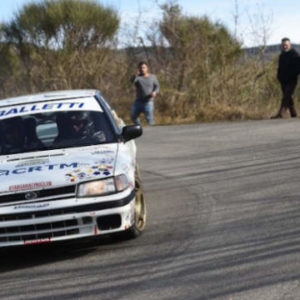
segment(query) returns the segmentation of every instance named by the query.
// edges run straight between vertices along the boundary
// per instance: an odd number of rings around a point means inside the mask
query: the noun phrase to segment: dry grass
[[[154,64],[153,71],[157,74],[161,84],[161,92],[155,100],[155,118],[157,124],[173,124],[199,122],[247,120],[267,119],[278,111],[280,103],[281,93],[279,85],[276,79],[276,60],[269,62],[263,66],[256,60],[247,60],[227,66],[222,71],[216,70],[207,76],[205,80],[196,79],[183,87],[182,91],[178,92],[173,86],[174,73],[167,73]],[[70,58],[57,57],[48,56],[49,63],[42,63],[41,57],[37,56],[32,59],[30,78],[24,78],[25,72],[13,72],[2,81],[2,88],[0,92],[2,98],[35,92],[40,92],[50,90],[80,88],[99,88],[126,122],[130,123],[130,107],[135,97],[135,88],[129,82],[129,78],[134,70],[134,64],[129,65],[127,56],[115,57],[112,51],[100,60],[95,53],[89,53],[85,58],[75,54]],[[295,93],[295,101],[297,104],[300,96],[300,88],[298,87]],[[58,66],[55,61],[61,61]],[[114,65],[110,62],[114,60]]]
[[[128,80],[134,74],[137,62],[143,59],[149,63],[151,71],[157,75],[161,85],[161,91],[155,102],[155,116],[157,124],[168,124],[230,120],[267,119],[279,109],[281,93],[276,77],[277,62],[276,58],[266,61],[260,56],[250,58],[244,55],[239,43],[222,24],[213,22],[206,17],[195,17],[185,16],[178,5],[170,3],[162,6],[163,17],[160,22],[151,27],[152,31],[147,33],[147,48],[143,41],[140,47],[130,47],[117,51],[114,36],[117,24],[116,15],[111,11],[107,11],[111,18],[111,26],[106,29],[107,22],[100,22],[96,15],[92,25],[99,21],[98,35],[106,37],[101,39],[91,38],[88,25],[85,33],[80,30],[67,31],[61,37],[60,24],[64,24],[65,18],[56,20],[54,31],[45,26],[43,34],[35,36],[36,30],[31,30],[27,32],[31,38],[29,43],[26,39],[22,43],[13,35],[22,36],[23,31],[18,33],[13,30],[0,31],[4,42],[0,43],[0,98],[51,90],[96,88],[100,90],[124,120],[130,123],[130,108],[135,96],[135,90]],[[51,34],[53,40],[58,42],[68,37],[69,46],[51,47],[46,40],[42,44],[40,38],[49,36],[46,34]],[[42,18],[32,18],[31,10],[26,9],[24,13],[33,29],[40,24],[49,24]],[[68,28],[83,28],[77,18],[68,20],[69,24]],[[64,2],[77,13],[77,6],[82,2],[65,0]],[[299,87],[295,94],[295,103],[299,102]],[[94,10],[95,3],[87,1],[86,5]],[[42,2],[43,4],[39,9],[46,9],[49,2]],[[99,13],[107,10],[98,6]],[[7,28],[14,27],[14,21]],[[60,10],[60,3],[55,2],[57,6]],[[15,21],[20,21],[17,14]],[[139,40],[137,35],[133,41]],[[85,20],[90,24],[90,19]],[[85,43],[87,38],[90,43]]]

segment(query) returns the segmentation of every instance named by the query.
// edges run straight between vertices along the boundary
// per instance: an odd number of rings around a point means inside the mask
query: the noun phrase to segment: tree
[[[239,60],[243,52],[240,44],[224,25],[212,22],[208,17],[189,16],[182,13],[181,8],[176,4],[172,3],[168,3],[161,6],[163,13],[162,19],[158,27],[159,35],[152,34],[151,42],[154,47],[155,58],[159,63],[162,81],[162,88],[166,91],[161,108],[170,113],[176,118],[180,114],[187,116],[198,110],[201,105],[213,105],[222,98],[225,99],[225,95],[227,91],[227,84],[232,79],[233,75],[231,66]],[[166,102],[166,95],[170,98]],[[156,65],[153,61],[151,65]]]
[[[24,67],[24,75],[26,78],[28,92],[32,92],[36,89],[63,88],[71,88],[80,85],[87,84],[82,82],[82,76],[86,76],[90,77],[98,71],[109,53],[109,48],[113,41],[119,26],[119,19],[115,11],[109,8],[104,7],[95,1],[91,0],[46,0],[39,3],[33,2],[25,5],[16,15],[12,21],[2,26],[3,38],[4,42],[13,46]],[[39,72],[41,77],[35,75],[33,81],[33,72]]]
[[[14,20],[5,25],[3,29],[6,35],[7,40],[16,44],[22,43],[25,44],[30,44],[35,47],[42,47],[56,49],[74,49],[104,46],[113,39],[119,25],[119,19],[116,13],[112,9],[103,7],[95,1],[91,0],[86,1],[80,0],[48,0],[38,3],[33,2],[25,5],[21,11],[17,14]]]
[[[206,17],[200,17],[186,16],[181,13],[180,7],[176,4],[174,5],[166,4],[162,6],[163,12],[163,19],[160,25],[160,29],[161,33],[166,40],[171,50],[171,55],[170,59],[180,65],[176,67],[179,71],[179,75],[177,83],[177,90],[181,92],[189,78],[188,74],[198,75],[203,80],[211,73],[216,70],[222,68],[236,59],[241,53],[240,45],[237,41],[222,24],[217,23],[213,23]]]

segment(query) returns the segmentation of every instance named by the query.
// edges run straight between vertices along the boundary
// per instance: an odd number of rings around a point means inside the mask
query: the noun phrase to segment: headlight
[[[122,191],[126,189],[129,186],[128,181],[126,175],[122,174],[112,178],[110,178],[83,183],[78,186],[78,190],[77,195],[79,197],[100,196],[100,195],[109,194]]]
[[[129,185],[128,180],[126,175],[122,174],[120,175],[115,177],[116,190],[119,192],[125,190]]]

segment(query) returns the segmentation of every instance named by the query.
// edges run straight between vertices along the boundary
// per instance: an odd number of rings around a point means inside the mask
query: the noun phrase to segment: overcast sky
[[[198,16],[206,15],[214,21],[218,21],[224,24],[233,32],[235,31],[234,19],[235,11],[235,3],[238,3],[238,18],[237,35],[245,46],[251,46],[263,43],[263,36],[267,36],[267,44],[277,44],[282,37],[289,36],[294,43],[300,43],[300,0],[200,0],[178,0],[177,3],[181,6],[184,13],[189,15]],[[160,16],[159,4],[166,2],[162,0],[99,0],[99,2],[107,6],[111,6],[118,11],[122,21],[121,25],[123,30],[129,27],[128,25],[133,24],[138,16],[142,16],[141,21],[145,29],[151,24],[152,20],[158,20]],[[5,22],[13,18],[15,12],[31,0],[0,0],[0,22]],[[262,34],[264,28],[267,34]]]

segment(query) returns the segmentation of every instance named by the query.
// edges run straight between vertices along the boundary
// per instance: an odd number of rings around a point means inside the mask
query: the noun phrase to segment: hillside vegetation
[[[27,3],[10,22],[1,25],[0,66],[0,98],[52,90],[97,88],[107,97],[123,118],[128,121],[130,106],[133,101],[135,92],[129,81],[130,76],[135,72],[136,64],[142,59],[148,62],[153,73],[157,74],[162,89],[156,100],[156,123],[196,122],[201,121],[254,119],[267,118],[278,109],[280,100],[280,89],[276,79],[277,58],[265,59],[264,53],[259,51],[253,55],[246,55],[240,44],[222,24],[212,22],[208,17],[193,17],[184,15],[178,5],[166,4],[162,6],[163,16],[161,20],[152,26],[146,39],[141,41],[141,47],[129,46],[124,49],[119,48],[117,39],[120,21],[117,12],[94,1],[68,0]]]

